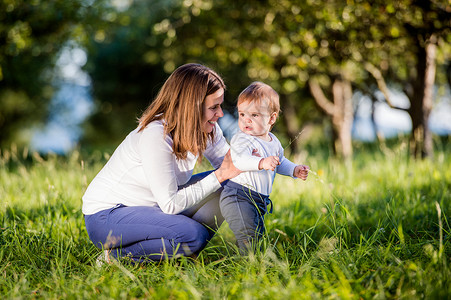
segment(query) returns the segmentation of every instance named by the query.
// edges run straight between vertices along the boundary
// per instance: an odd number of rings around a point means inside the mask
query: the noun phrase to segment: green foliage
[[[253,80],[260,80],[272,85],[281,95],[283,130],[288,139],[293,139],[303,123],[322,122],[323,116],[318,112],[306,87],[308,80],[314,77],[318,78],[327,98],[331,99],[333,81],[339,77],[352,82],[353,89],[372,94],[376,89],[375,79],[367,73],[364,64],[370,62],[383,72],[386,82],[405,82],[415,75],[415,64],[418,60],[418,47],[433,34],[438,37],[438,82],[443,85],[446,74],[445,69],[449,56],[449,8],[446,3],[431,1],[378,1],[370,3],[366,1],[247,1],[243,3],[226,0],[204,1],[134,1],[124,9],[104,15],[109,26],[95,32],[93,41],[88,48],[90,59],[88,70],[92,77],[99,109],[88,125],[87,141],[100,140],[95,131],[97,127],[109,140],[117,132],[122,136],[135,125],[134,120],[152,98],[164,78],[179,65],[193,61],[207,64],[217,70],[224,77],[228,87],[226,98],[226,110],[233,111],[236,98],[240,91]]]
[[[15,149],[3,150],[0,157],[0,193],[3,201],[0,210],[0,293],[6,298],[66,298],[101,299],[122,298],[243,299],[312,299],[335,298],[353,299],[386,298],[417,298],[444,299],[450,296],[451,218],[451,188],[450,151],[439,143],[434,161],[412,161],[406,153],[407,141],[394,142],[389,149],[372,144],[355,144],[355,157],[349,166],[328,157],[328,151],[323,148],[311,148],[303,159],[313,170],[306,182],[277,175],[272,197],[275,211],[266,217],[267,235],[256,254],[248,257],[239,257],[232,234],[225,223],[216,236],[196,260],[182,258],[168,262],[133,265],[121,262],[96,268],[95,260],[100,251],[93,246],[87,235],[81,210],[81,197],[88,183],[102,167],[110,154],[98,152],[83,155],[76,151],[66,157],[44,156]]]
[[[163,41],[158,37],[152,34],[153,25],[161,20],[161,16],[170,13],[171,3],[164,1],[135,1],[122,10],[111,8],[104,12],[102,18],[99,22],[101,26],[88,29],[88,38],[84,43],[89,55],[87,64],[85,68],[92,80],[92,89],[97,109],[85,123],[83,143],[97,146],[102,145],[115,145],[131,130],[137,125],[137,119],[157,93],[167,76],[163,69],[164,60],[160,59],[159,49]]]
[[[84,0],[70,1],[59,0],[55,1],[46,1],[0,0],[0,127],[0,145],[7,145],[13,141],[24,143],[16,135],[25,128],[29,129],[34,122],[44,121],[47,111],[47,106],[52,94],[52,80],[54,76],[54,65],[58,54],[69,38],[76,38],[80,30],[80,23],[94,11]]]
[[[278,91],[288,97],[282,97],[282,107],[302,112],[307,98],[300,92],[309,81],[316,78],[325,91],[326,99],[331,99],[337,77],[352,82],[353,90],[359,90],[366,94],[374,94],[377,89],[375,79],[367,73],[366,63],[370,62],[383,72],[383,80],[390,84],[397,83],[407,94],[411,103],[409,113],[415,128],[418,119],[428,120],[430,105],[422,105],[429,102],[421,96],[430,88],[424,83],[426,64],[425,53],[425,46],[430,42],[438,45],[438,56],[431,59],[438,65],[437,85],[445,84],[445,73],[442,68],[451,57],[447,41],[451,38],[449,5],[444,2],[426,1],[377,1],[370,3],[363,1],[268,1],[261,3],[263,9],[245,7],[252,15],[246,19],[252,20],[253,27],[251,32],[245,30],[239,31],[235,38],[239,40],[253,40],[252,49],[246,49],[246,42],[237,47],[244,47],[247,54],[257,50],[257,55],[249,55],[248,72],[258,78],[267,78]],[[339,117],[330,117],[333,128],[343,126],[338,122]],[[315,95],[316,102],[325,110],[324,100],[319,101]],[[298,114],[297,118],[304,122],[309,119]],[[426,72],[435,72],[435,68]],[[348,115],[353,115],[347,108]],[[237,50],[233,45],[231,51]],[[297,97],[297,101],[289,100]]]
[[[404,1],[375,1],[367,10],[363,10],[365,23],[371,27],[369,39],[363,44],[362,52],[366,52],[366,60],[371,62],[378,66],[384,71],[390,70],[387,75],[392,82],[404,83],[420,75],[413,72],[417,63],[421,59],[418,54],[419,48],[424,46],[433,34],[438,39],[439,51],[437,62],[438,66],[445,65],[450,58],[449,41],[451,37],[451,29],[449,21],[451,15],[448,4],[444,1],[426,1],[406,0]],[[445,72],[438,72],[437,82],[441,84],[445,83]]]
[[[135,120],[155,95],[166,78],[177,66],[189,62],[197,62],[209,65],[223,76],[227,84],[226,109],[233,112],[237,94],[252,81],[260,80],[272,85],[281,95],[283,124],[280,128],[285,131],[288,139],[293,138],[301,123],[320,122],[323,117],[316,108],[305,86],[309,79],[317,75],[327,97],[334,78],[340,75],[352,81],[354,89],[370,92],[375,90],[374,81],[363,68],[364,62],[370,62],[382,71],[387,82],[404,82],[414,78],[417,50],[433,33],[438,38],[437,66],[437,79],[442,91],[446,82],[446,70],[450,57],[449,3],[442,1],[323,1],[275,0],[238,2],[229,0],[159,1],[86,1],[0,0],[0,144],[9,144],[11,140],[20,141],[17,132],[44,118],[52,91],[55,58],[69,39],[87,50],[88,62],[85,68],[92,79],[96,110],[85,126],[85,145],[116,144],[136,124]]]

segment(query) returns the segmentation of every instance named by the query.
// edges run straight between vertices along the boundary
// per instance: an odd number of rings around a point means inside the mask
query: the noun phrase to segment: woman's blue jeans
[[[92,242],[101,249],[112,249],[111,254],[116,257],[127,256],[133,260],[139,262],[149,259],[154,260],[159,260],[179,255],[188,256],[200,252],[211,238],[224,220],[219,210],[219,199],[222,188],[210,195],[199,204],[177,215],[164,214],[159,207],[136,206],[132,207],[119,204],[110,209],[104,210],[92,215],[85,215],[85,222],[88,234]],[[194,175],[186,185],[192,184],[208,175],[211,171]]]

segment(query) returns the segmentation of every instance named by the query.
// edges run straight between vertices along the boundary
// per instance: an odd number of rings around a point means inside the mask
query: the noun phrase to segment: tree
[[[428,1],[407,0],[403,1],[386,1],[373,3],[371,13],[368,17],[373,25],[372,40],[382,46],[375,49],[365,65],[366,70],[375,78],[378,88],[383,94],[390,107],[407,111],[412,121],[411,144],[411,154],[415,157],[427,157],[432,155],[433,151],[432,133],[429,128],[429,117],[433,106],[435,77],[437,72],[437,64],[444,65],[451,59],[449,42],[451,41],[451,7],[444,2],[436,1]],[[401,108],[393,105],[387,86],[386,80],[399,84],[410,101],[410,108]],[[442,78],[439,82],[446,84],[444,75],[438,74]],[[390,20],[390,26],[386,26]]]
[[[287,134],[292,141],[299,133],[299,113],[308,101],[304,91],[308,85],[316,103],[330,119],[333,131],[333,149],[338,156],[348,158],[352,155],[351,130],[353,119],[352,90],[351,82],[358,82],[359,69],[355,66],[355,60],[350,43],[355,43],[348,35],[348,24],[353,20],[345,17],[347,6],[340,1],[330,1],[326,3],[298,1],[268,1],[261,3],[251,2],[241,8],[248,10],[241,17],[240,23],[245,25],[233,32],[235,39],[242,41],[237,47],[230,49],[230,52],[250,54],[246,57],[249,75],[255,79],[263,78],[269,81],[281,94],[281,103]],[[233,16],[237,11],[224,9],[232,5],[226,0],[227,4],[218,9],[223,14],[229,12]],[[297,152],[296,143],[291,143],[292,151]]]
[[[118,11],[114,9],[105,15],[103,28],[94,28],[86,45],[89,59],[85,68],[93,80],[93,91],[98,109],[85,124],[84,143],[97,144],[107,141],[111,144],[116,143],[136,124],[136,118],[141,110],[145,108],[156,94],[166,78],[179,65],[189,62],[203,63],[218,71],[226,80],[228,89],[227,98],[231,95],[237,96],[240,90],[248,83],[244,61],[229,63],[227,48],[217,45],[212,34],[221,36],[227,26],[228,20],[216,12],[205,19],[201,18],[198,12],[209,7],[207,2],[197,1],[185,6],[189,2],[175,1],[134,1],[130,6]],[[221,25],[210,27],[205,24],[213,24],[216,20]],[[234,24],[233,29],[238,29],[238,24]]]
[[[298,151],[297,139],[301,131],[300,120],[309,120],[318,116],[306,92],[306,85],[310,78],[312,83],[321,81],[316,86],[326,90],[321,99],[331,96],[331,102],[342,110],[325,110],[332,121],[335,152],[339,155],[349,158],[352,152],[351,137],[352,114],[351,83],[357,82],[360,74],[355,64],[354,54],[346,47],[348,39],[346,27],[340,24],[353,21],[342,17],[345,7],[339,2],[330,2],[324,11],[322,3],[306,3],[302,1],[249,1],[242,3],[226,0],[220,1],[202,1],[171,3],[167,4],[155,14],[155,7],[151,13],[144,14],[152,21],[143,22],[136,28],[137,22],[133,21],[126,26],[112,26],[100,36],[106,36],[105,41],[94,45],[93,49],[110,49],[97,56],[96,51],[90,51],[91,56],[107,61],[111,69],[104,73],[108,76],[117,73],[122,67],[115,61],[108,61],[115,49],[123,49],[124,63],[131,57],[139,62],[134,67],[143,66],[142,59],[150,53],[150,57],[159,57],[158,61],[167,73],[172,72],[178,65],[191,61],[205,63],[220,71],[226,81],[233,98],[229,100],[230,106],[234,106],[236,97],[241,90],[253,80],[266,81],[280,93],[282,112],[282,126],[289,140],[288,144],[293,154]],[[131,7],[123,13],[134,20],[150,9],[145,3],[135,1]],[[99,92],[107,79],[99,81],[98,73],[90,71],[94,84],[94,91],[100,99]],[[152,45],[134,44],[132,36],[137,36],[136,32],[141,32],[139,41],[154,41]],[[112,99],[122,93],[115,91],[103,99]],[[95,67],[104,65],[96,61]]]
[[[292,152],[298,151],[296,140],[299,135],[301,121],[318,119],[318,112],[313,109],[313,100],[330,122],[333,133],[335,154],[348,159],[352,155],[351,130],[353,119],[352,90],[374,93],[374,67],[390,80],[397,78],[408,78],[408,71],[418,54],[413,52],[412,38],[396,18],[411,21],[428,10],[423,7],[416,7],[411,0],[371,3],[363,1],[315,1],[287,0],[247,1],[243,3],[227,0],[202,0],[198,1],[165,1],[149,4],[145,1],[134,1],[132,6],[121,13],[106,14],[110,25],[94,34],[91,53],[93,58],[91,66],[104,66],[106,77],[102,77],[92,68],[94,87],[98,99],[113,99],[118,95],[127,100],[137,97],[126,97],[135,89],[141,89],[145,85],[140,80],[146,75],[137,69],[151,66],[155,71],[164,70],[166,76],[181,64],[194,61],[207,64],[220,72],[225,79],[233,98],[225,100],[233,107],[237,95],[250,81],[261,80],[273,86],[281,96],[282,116],[282,127],[287,135]],[[111,74],[122,74],[131,68],[135,71],[129,76],[135,84],[121,91],[118,76],[113,78]],[[112,93],[100,95],[108,78],[113,79]],[[435,27],[443,21],[443,17],[432,18]],[[120,108],[116,120],[129,109]],[[438,38],[438,44],[446,38]],[[124,83],[128,78],[121,78]],[[404,53],[415,53],[409,56]]]
[[[293,68],[297,60],[293,52],[297,55],[301,55],[299,46],[292,46],[289,36],[295,35],[291,29],[287,31],[277,25],[276,16],[282,20],[286,15],[277,15],[281,10],[278,5],[286,5],[288,1],[277,2],[271,1],[248,1],[241,3],[234,1],[223,0],[221,1],[197,1],[181,7],[179,12],[163,20],[162,26],[158,26],[158,34],[165,36],[170,40],[170,46],[163,49],[164,57],[168,58],[176,65],[183,59],[201,60],[217,67],[225,77],[228,86],[234,97],[229,102],[231,106],[235,104],[236,97],[241,90],[252,81],[257,80],[263,81],[269,84],[279,92],[281,101],[282,117],[282,127],[288,139],[287,143],[293,153],[298,152],[298,138],[301,131],[299,120],[311,118],[317,115],[307,97],[302,97],[306,93],[301,89],[305,83],[305,70],[297,74],[298,67]],[[298,76],[304,80],[297,80]]]
[[[167,67],[168,62],[160,51],[166,40],[160,36],[153,34],[153,27],[167,15],[171,14],[174,3],[165,1],[141,1],[137,0],[124,7],[109,7],[104,11],[96,27],[87,28],[88,34],[84,44],[88,54],[88,61],[84,68],[92,78],[92,89],[96,108],[94,112],[84,124],[84,131],[82,143],[94,146],[109,146],[116,145],[123,139],[125,135],[137,125],[137,119],[156,94],[168,75],[166,71],[173,71]]]

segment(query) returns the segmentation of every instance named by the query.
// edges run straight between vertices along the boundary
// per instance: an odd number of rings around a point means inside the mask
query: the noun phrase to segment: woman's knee
[[[98,214],[92,215],[87,215],[83,218],[85,218],[85,225],[88,235],[90,239],[93,243],[96,246],[101,249],[105,246],[104,245],[105,240],[103,232],[104,224],[105,224],[101,218],[102,216],[99,212]]]
[[[196,253],[203,249],[206,245],[210,237],[210,234],[206,227],[199,223],[195,221],[186,224],[183,229],[183,232],[180,233],[180,235],[176,241],[176,243],[180,244],[186,254]]]

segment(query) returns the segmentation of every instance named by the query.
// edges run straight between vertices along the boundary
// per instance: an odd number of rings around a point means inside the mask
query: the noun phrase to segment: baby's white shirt
[[[274,134],[270,133],[271,141],[266,141],[260,138],[249,135],[240,131],[233,136],[231,143],[231,154],[234,165],[243,172],[231,180],[232,181],[264,195],[270,195],[276,173],[287,176],[293,177],[293,173],[296,166],[293,162],[284,157],[284,150],[280,142]],[[270,156],[278,156],[280,164],[275,171],[267,170],[259,170],[258,167],[260,160]],[[254,149],[258,151],[259,157],[252,155]]]
[[[82,210],[85,215],[93,214],[102,210],[111,208],[120,203],[129,206],[159,206],[163,212],[170,214],[176,214],[198,203],[221,186],[216,176],[213,172],[198,182],[187,187],[180,189],[178,187],[188,182],[192,175],[198,157],[189,152],[186,159],[182,160],[177,159],[173,153],[171,136],[164,134],[163,121],[154,121],[140,132],[139,127],[131,132],[117,148],[106,164],[91,182],[82,198],[83,202]],[[214,140],[210,142],[203,154],[216,169],[220,166],[229,147],[218,124],[214,127],[216,132]]]

